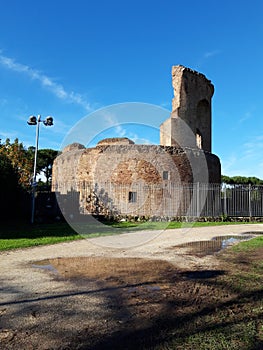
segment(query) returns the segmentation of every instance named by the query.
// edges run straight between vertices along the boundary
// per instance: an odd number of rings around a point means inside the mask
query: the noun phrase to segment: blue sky
[[[222,173],[231,176],[238,175],[263,177],[263,87],[263,1],[223,0],[198,1],[142,0],[125,1],[53,0],[40,1],[22,0],[10,0],[2,4],[0,14],[0,116],[1,120],[0,137],[3,141],[8,137],[12,140],[16,137],[27,146],[35,144],[35,129],[26,124],[28,116],[40,114],[44,117],[51,114],[54,118],[54,126],[50,128],[41,126],[40,135],[40,148],[59,148],[73,126],[90,113],[90,127],[96,123],[96,110],[116,103],[137,102],[156,105],[170,110],[172,97],[171,70],[172,65],[181,64],[203,73],[213,82],[215,89],[213,100],[213,152],[221,158]],[[124,126],[118,128],[108,122],[106,136],[135,136],[135,141],[158,142],[150,127],[147,132],[139,127],[132,131]]]

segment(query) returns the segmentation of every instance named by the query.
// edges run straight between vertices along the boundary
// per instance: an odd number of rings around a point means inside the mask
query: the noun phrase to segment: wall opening
[[[129,203],[133,203],[137,202],[137,192],[134,192],[130,191],[128,195],[128,199]]]
[[[196,143],[198,148],[203,149],[209,152],[211,152],[211,110],[210,103],[205,99],[203,99],[198,102],[196,112],[196,121],[195,125],[196,129],[199,132],[196,132]]]
[[[196,131],[196,144],[199,149],[202,149],[203,147],[203,143],[202,136],[198,128]]]
[[[197,105],[197,119],[201,121],[202,122],[206,122],[210,119],[211,109],[210,111],[210,106],[209,102],[205,99],[204,99],[200,101],[199,102]]]
[[[169,180],[169,172],[167,171],[163,171],[163,180]]]

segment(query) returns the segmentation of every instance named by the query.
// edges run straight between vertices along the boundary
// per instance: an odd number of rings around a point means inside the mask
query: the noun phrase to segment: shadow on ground
[[[262,255],[263,251],[259,249],[254,254],[238,253],[232,254],[226,252],[220,256],[220,264],[216,270],[180,270],[168,262],[157,260],[114,258],[60,258],[38,262],[35,268],[47,269],[44,273],[50,274],[54,280],[63,281],[67,286],[67,293],[52,291],[47,295],[43,294],[27,297],[16,300],[16,293],[21,291],[11,290],[8,285],[1,285],[1,292],[14,294],[13,301],[0,303],[0,339],[1,349],[21,350],[26,349],[76,349],[80,350],[119,349],[223,349],[255,350],[263,349],[263,296]],[[51,270],[46,266],[52,266]]]

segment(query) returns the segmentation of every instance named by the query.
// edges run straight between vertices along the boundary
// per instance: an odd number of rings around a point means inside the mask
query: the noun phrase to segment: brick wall
[[[76,147],[67,148],[55,161],[53,167],[53,190],[65,194],[74,192],[78,193],[81,213],[90,213],[104,215],[109,215],[110,210],[116,214],[137,215],[164,215],[168,211],[178,213],[180,206],[182,211],[191,199],[191,194],[177,192],[178,201],[173,200],[173,207],[165,208],[169,200],[170,193],[169,188],[172,184],[190,184],[194,182],[220,182],[220,161],[216,156],[198,149],[184,149],[171,146],[167,146],[124,144],[109,144],[101,143],[96,147],[88,149]],[[131,199],[130,196],[137,196]]]

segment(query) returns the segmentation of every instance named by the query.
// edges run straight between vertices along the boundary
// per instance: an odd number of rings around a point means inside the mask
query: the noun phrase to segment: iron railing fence
[[[221,191],[222,203],[222,211],[224,215],[233,216],[237,216],[244,217],[242,216],[253,217],[259,217],[263,216],[263,186],[241,185],[227,185],[223,186]]]
[[[143,216],[190,217],[218,217],[222,216],[241,217],[263,217],[263,186],[241,185],[201,184],[203,183],[185,184],[179,184],[168,181],[162,183],[158,184],[147,184],[143,182],[139,182],[126,184],[119,184],[108,182],[103,183],[75,182],[67,183],[65,182],[53,184],[53,191],[56,192],[59,205],[62,212],[73,212],[83,214],[88,214],[109,215],[113,216],[120,215]]]

